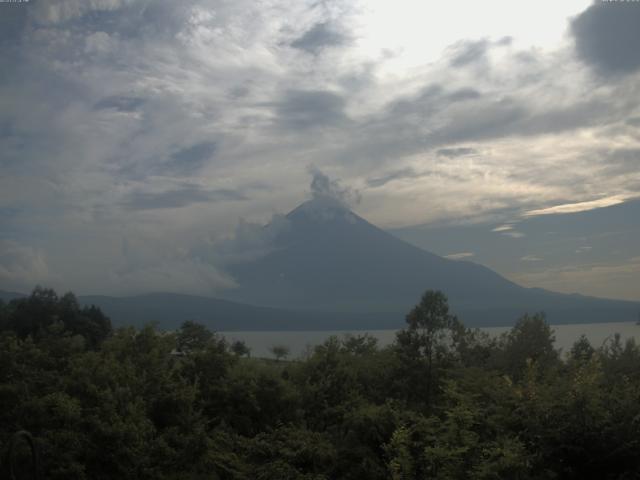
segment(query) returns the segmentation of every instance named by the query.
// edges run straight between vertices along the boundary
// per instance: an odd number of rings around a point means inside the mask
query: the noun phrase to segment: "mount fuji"
[[[272,239],[269,251],[260,257],[230,265],[228,271],[237,281],[238,287],[227,293],[226,299],[262,306],[319,312],[331,312],[385,314],[401,319],[427,289],[441,290],[446,294],[453,311],[468,325],[511,325],[521,314],[544,311],[550,323],[575,323],[635,320],[640,307],[639,303],[557,293],[541,289],[522,287],[486,267],[472,262],[447,259],[406,243],[363,219],[338,201],[328,197],[319,196],[302,204],[290,212]]]
[[[260,255],[236,255],[234,263],[227,263],[227,270],[236,280],[238,287],[227,291],[223,299],[166,293],[154,293],[129,297],[79,296],[80,304],[98,306],[118,325],[142,325],[151,321],[163,328],[175,329],[185,320],[198,321],[217,331],[264,330],[365,330],[402,328],[406,314],[427,289],[441,290],[447,295],[452,311],[470,327],[512,325],[525,313],[544,312],[552,324],[635,321],[640,310],[640,303],[558,293],[536,288],[525,288],[476,263],[444,258],[405,242],[364,220],[339,202],[329,197],[316,196],[277,221],[262,228],[268,240]],[[0,300],[7,302],[26,295],[0,291]]]

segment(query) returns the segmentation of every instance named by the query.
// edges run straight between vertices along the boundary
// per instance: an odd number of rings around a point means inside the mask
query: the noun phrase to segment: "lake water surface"
[[[380,346],[386,346],[393,342],[395,338],[396,330],[371,330],[367,331],[258,331],[236,332],[219,332],[229,340],[243,340],[251,350],[251,355],[255,357],[273,357],[269,350],[273,345],[283,345],[289,347],[291,352],[289,358],[298,358],[314,346],[322,343],[332,335],[342,336],[349,333],[356,335],[367,333],[377,338]],[[625,322],[621,323],[605,323],[562,325],[552,325],[556,339],[555,346],[564,352],[568,351],[576,340],[583,334],[588,338],[593,347],[599,347],[609,338],[619,332],[624,343],[626,339],[633,337],[640,342],[640,326],[633,322]],[[510,327],[487,327],[479,329],[496,336],[510,329]]]

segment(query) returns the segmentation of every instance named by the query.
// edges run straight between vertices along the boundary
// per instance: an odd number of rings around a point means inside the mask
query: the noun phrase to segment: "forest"
[[[286,350],[274,351],[278,358],[254,358],[242,342],[231,343],[197,323],[187,321],[175,332],[162,331],[152,325],[113,329],[108,318],[97,308],[81,306],[72,293],[59,296],[51,289],[36,288],[29,297],[0,304],[0,443],[4,475],[13,461],[15,478],[33,478],[27,442],[18,442],[8,456],[8,446],[16,431],[28,431],[36,441],[40,479],[245,479],[268,480],[374,479],[631,479],[640,476],[640,347],[631,339],[623,343],[618,335],[596,348],[581,336],[567,353],[555,350],[553,331],[541,313],[524,314],[510,331],[496,338],[468,328],[450,312],[445,294],[428,290],[406,316],[406,324],[392,345],[382,348],[368,334],[332,337],[301,358],[286,358]]]

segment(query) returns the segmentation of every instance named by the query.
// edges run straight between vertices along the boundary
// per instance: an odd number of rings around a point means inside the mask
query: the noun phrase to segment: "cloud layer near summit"
[[[346,1],[306,2],[283,1],[54,0],[0,5],[0,132],[0,205],[3,227],[0,237],[0,288],[25,290],[37,282],[87,293],[131,293],[161,289],[209,294],[234,283],[203,251],[232,234],[240,218],[259,223],[292,208],[309,196],[310,167],[341,180],[341,192],[362,197],[355,210],[374,223],[386,227],[493,219],[504,222],[567,205],[602,205],[640,195],[640,52],[637,47],[640,5],[631,3],[539,2],[514,7],[512,2],[439,3]]]

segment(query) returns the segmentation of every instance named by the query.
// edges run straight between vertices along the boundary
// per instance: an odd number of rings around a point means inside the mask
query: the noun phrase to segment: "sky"
[[[574,1],[484,2],[237,0],[33,0],[0,6],[0,290],[29,291],[36,283],[74,292],[122,295],[156,291],[216,295],[235,284],[213,252],[238,239],[250,244],[250,235],[310,197],[314,181],[325,178],[348,194],[354,212],[411,242],[450,258],[477,261],[524,285],[592,295],[640,300],[639,196],[640,185],[640,3]]]

